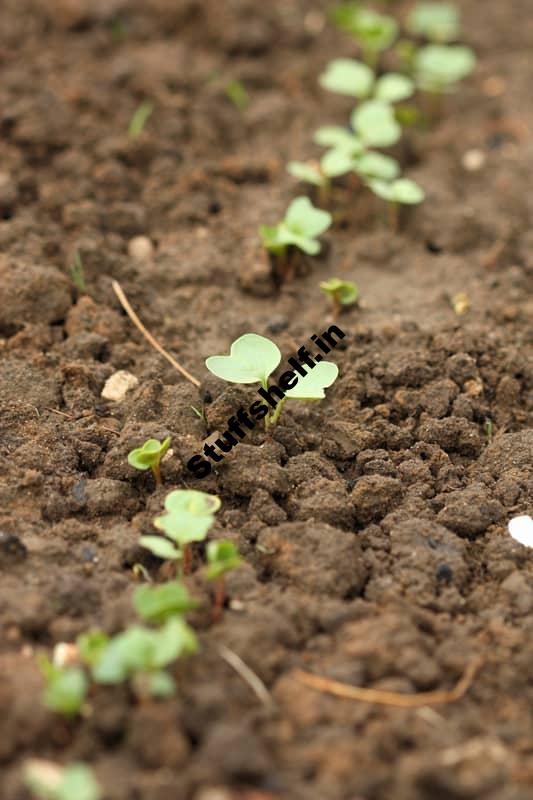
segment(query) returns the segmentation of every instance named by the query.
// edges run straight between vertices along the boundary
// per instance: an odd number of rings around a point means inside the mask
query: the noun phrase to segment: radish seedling
[[[321,158],[320,162],[290,162],[287,166],[287,170],[291,175],[299,180],[315,185],[319,188],[319,202],[326,203],[331,186],[331,180],[353,170],[353,158],[348,150],[344,150],[337,148],[329,151]]]
[[[372,180],[368,181],[368,185],[377,196],[388,201],[389,205],[390,221],[391,227],[395,232],[398,228],[399,216],[399,206],[418,204],[424,200],[425,194],[422,188],[416,183],[409,179],[401,178],[391,182],[387,182],[382,180]]]
[[[130,138],[137,139],[142,133],[146,124],[154,109],[153,103],[146,101],[139,105],[133,115],[129,124],[128,131]]]
[[[411,35],[423,37],[435,43],[447,43],[458,39],[460,32],[460,23],[458,10],[453,4],[439,2],[418,2],[407,17],[406,27]]]
[[[56,666],[46,657],[42,657],[38,662],[46,684],[44,696],[44,702],[47,707],[66,716],[75,716],[80,712],[84,704],[87,691],[87,681],[84,671],[80,667],[72,666],[63,668]]]
[[[64,767],[49,761],[38,759],[30,759],[24,764],[23,775],[24,782],[38,800],[100,800],[102,796],[100,788],[94,777],[91,769],[84,764],[74,762]]]
[[[387,147],[395,144],[401,138],[401,128],[395,117],[394,110],[390,104],[380,100],[369,100],[360,104],[352,113],[350,121],[355,133],[360,139],[365,147]]]
[[[228,540],[216,540],[208,543],[207,548],[207,560],[208,564],[207,573],[207,579],[214,582],[215,588],[213,611],[213,616],[215,620],[219,619],[222,613],[225,597],[225,574],[241,565],[242,561],[237,549],[233,543]]]
[[[161,460],[168,450],[171,442],[171,437],[167,437],[163,442],[153,439],[149,439],[139,448],[132,450],[128,455],[128,463],[137,470],[146,470],[151,469],[157,485],[162,485],[162,480],[160,466]]]
[[[398,31],[398,26],[394,18],[361,6],[358,2],[340,4],[334,11],[333,18],[338,27],[353,36],[361,50],[365,61],[371,66],[375,67],[380,53],[387,49],[396,38]]]
[[[292,201],[283,220],[275,226],[261,225],[259,229],[263,244],[266,250],[284,259],[286,257],[287,247],[292,246],[296,247],[308,254],[315,255],[321,251],[321,244],[316,238],[330,227],[332,217],[328,212],[315,208],[307,197],[301,196]]]
[[[345,307],[352,305],[357,301],[359,291],[358,287],[355,283],[348,281],[344,281],[337,278],[330,278],[332,279],[320,283],[320,288],[332,301],[334,309],[337,314]]]
[[[191,598],[185,586],[177,580],[156,586],[145,585],[136,589],[133,598],[133,605],[139,616],[148,622],[159,624],[163,623],[172,616],[183,614],[198,607],[198,602]]]
[[[216,376],[232,383],[260,383],[261,387],[260,394],[268,391],[268,378],[281,361],[281,353],[276,345],[265,337],[254,334],[245,334],[233,343],[228,356],[211,356],[206,361],[206,367]],[[265,427],[276,423],[287,399],[315,400],[324,398],[323,388],[331,385],[338,375],[338,369],[335,364],[324,361],[314,363],[313,370],[300,379],[294,387],[280,392],[283,396],[274,409],[265,416]]]
[[[371,97],[388,103],[392,103],[407,99],[414,93],[414,84],[411,79],[399,73],[388,73],[376,79],[374,72],[367,65],[352,59],[336,59],[328,64],[324,73],[320,76],[319,81],[322,87],[330,91],[355,97],[361,100]]]
[[[204,540],[214,521],[214,513],[220,508],[221,502],[217,496],[194,490],[176,490],[167,495],[165,502],[166,514],[154,519],[154,526],[163,531],[174,544],[160,537],[141,536],[141,544],[160,557],[171,560],[183,560],[183,569],[186,575],[190,572],[192,562],[191,543]]]
[[[193,631],[181,617],[173,616],[160,628],[155,630],[135,625],[111,639],[93,669],[93,678],[99,684],[118,684],[132,678],[137,684],[145,686],[150,694],[156,696],[166,696],[174,691],[174,681],[163,669],[179,657],[197,652],[198,642]]]
[[[415,80],[419,88],[429,93],[440,95],[454,90],[458,82],[470,74],[475,66],[476,60],[473,52],[469,47],[458,45],[448,45],[430,44],[420,49],[417,53],[414,63]]]
[[[226,86],[224,90],[226,95],[233,105],[240,111],[244,111],[249,105],[250,100],[248,92],[242,83],[236,80],[231,80]]]

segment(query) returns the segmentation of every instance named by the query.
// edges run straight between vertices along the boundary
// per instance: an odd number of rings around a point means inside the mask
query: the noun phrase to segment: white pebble
[[[123,401],[128,391],[136,387],[139,382],[136,376],[124,370],[120,370],[113,374],[106,382],[102,390],[101,395],[104,399],[113,401],[118,403]]]
[[[510,520],[508,524],[508,529],[511,537],[521,544],[527,547],[533,547],[533,519],[528,515],[521,515]]]
[[[472,172],[479,171],[484,165],[486,161],[486,155],[481,149],[472,149],[464,152],[462,159],[462,166],[468,171]]]
[[[54,646],[52,660],[54,665],[61,668],[79,663],[79,652],[76,644],[61,642]]]
[[[152,258],[154,251],[153,245],[150,239],[145,236],[136,236],[129,241],[128,246],[128,253],[130,257],[137,261],[144,262],[148,261]]]

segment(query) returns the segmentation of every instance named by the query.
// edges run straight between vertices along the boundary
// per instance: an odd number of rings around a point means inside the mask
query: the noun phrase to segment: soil
[[[446,100],[441,120],[428,133],[409,132],[400,155],[407,170],[428,192],[425,204],[406,215],[398,235],[388,230],[381,204],[342,185],[332,202],[338,219],[319,258],[302,260],[293,279],[279,286],[261,252],[256,227],[277,221],[299,189],[285,171],[286,160],[315,156],[310,133],[322,123],[344,123],[352,103],[319,90],[316,77],[331,57],[356,54],[350,39],[328,25],[322,0],[149,0],[3,0],[0,22],[0,433],[0,748],[2,800],[28,800],[19,772],[27,756],[90,763],[110,800],[526,800],[533,798],[533,622],[533,563],[530,553],[507,535],[507,519],[530,511],[533,492],[533,255],[531,59],[533,28],[529,1],[461,0],[466,40],[479,55],[476,75]],[[169,489],[185,486],[218,493],[223,501],[213,532],[236,542],[247,564],[228,578],[228,608],[216,626],[205,609],[191,618],[201,638],[201,653],[174,668],[180,690],[171,701],[138,703],[125,687],[93,690],[90,715],[68,722],[44,708],[36,654],[95,626],[116,633],[132,620],[133,565],[138,562],[161,579],[160,563],[137,546]],[[203,361],[248,330],[274,338],[285,357],[335,321],[317,283],[333,275],[358,282],[362,301],[336,320],[348,336],[332,354],[341,374],[321,404],[287,407],[271,439],[259,433],[238,446],[209,477],[195,481],[183,465],[256,390],[227,385],[209,375]],[[344,700],[309,689],[294,678],[297,667],[359,686],[409,692],[452,688],[475,655],[483,665],[465,697],[444,707],[403,709]],[[110,286],[117,279],[149,328],[202,384],[198,391],[148,345],[123,313]],[[132,472],[126,454],[149,437],[172,436],[172,456],[163,464],[165,487],[156,491],[150,475]],[[237,654],[266,684],[273,702],[265,705],[220,654],[221,644]],[[121,404],[102,399],[102,385],[116,370],[128,370],[140,381]],[[155,103],[144,133],[134,142],[126,134],[132,114],[145,98]],[[240,112],[223,92],[228,80],[243,81],[251,98]],[[85,268],[86,294],[76,290],[68,273],[77,250]],[[477,172],[465,169],[463,156],[474,148],[485,156]],[[465,292],[471,308],[458,316],[451,298]],[[152,240],[153,254],[131,243],[140,234]],[[197,571],[190,589],[209,602]]]

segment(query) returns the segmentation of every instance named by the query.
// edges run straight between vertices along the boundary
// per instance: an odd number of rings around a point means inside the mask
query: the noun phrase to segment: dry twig
[[[294,676],[297,680],[313,689],[340,697],[383,705],[411,708],[432,705],[451,703],[463,697],[470,687],[475,676],[481,665],[482,661],[479,656],[468,664],[463,675],[452,690],[437,690],[410,695],[394,692],[353,686],[309,673],[299,669],[295,671]]]
[[[116,295],[123,308],[133,323],[152,346],[176,369],[188,380],[198,388],[201,382],[194,377],[173,358],[160,344],[146,328],[137,315],[130,304],[122,288],[118,282],[113,279],[112,287]]]

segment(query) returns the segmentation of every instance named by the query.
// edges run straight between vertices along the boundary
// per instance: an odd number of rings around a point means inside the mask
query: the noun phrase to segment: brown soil
[[[530,511],[533,488],[533,257],[531,59],[533,31],[529,0],[462,0],[466,38],[480,56],[476,75],[448,102],[441,122],[427,135],[409,134],[401,159],[427,192],[427,203],[409,215],[399,236],[387,231],[380,205],[345,191],[336,201],[344,219],[327,235],[324,256],[306,262],[292,282],[273,287],[259,248],[256,226],[277,221],[298,189],[283,168],[287,159],[311,156],[310,132],[320,124],[345,120],[351,102],[319,91],[316,77],[330,57],[355,53],[349,39],[325,23],[326,2],[229,0],[3,0],[0,21],[0,335],[0,455],[0,751],[3,800],[26,800],[19,769],[26,756],[91,763],[110,800],[526,800],[533,797],[533,625],[533,567],[529,551],[512,542],[505,529],[509,516]],[[156,577],[158,564],[137,546],[168,490],[185,484],[222,495],[223,504],[214,531],[236,541],[247,563],[229,579],[230,606],[218,626],[198,615],[202,653],[177,667],[179,695],[169,702],[138,704],[123,688],[94,691],[91,715],[70,723],[43,708],[36,653],[95,625],[115,633],[132,620],[133,563],[142,561]],[[287,356],[333,320],[317,284],[333,274],[359,282],[362,303],[338,320],[348,336],[334,354],[341,376],[320,405],[287,409],[272,439],[245,442],[206,480],[191,480],[183,465],[255,390],[225,385],[207,374],[203,360],[248,330],[272,337]],[[411,692],[452,687],[476,654],[484,665],[464,699],[433,709],[386,708],[322,695],[293,679],[296,667],[360,686]],[[198,392],[151,349],[122,312],[110,286],[118,279],[148,326],[203,384]],[[172,435],[173,457],[163,466],[167,486],[155,493],[151,476],[131,472],[126,453],[150,436]],[[220,643],[237,653],[266,683],[274,703],[266,707],[219,654]],[[120,368],[133,372],[141,383],[118,405],[99,396],[106,378]],[[156,104],[143,136],[133,143],[126,134],[131,114],[145,97]],[[244,81],[252,98],[248,110],[238,112],[221,89],[230,78]],[[154,257],[142,263],[128,255],[128,241],[141,233],[154,242]],[[76,249],[84,262],[87,294],[79,297],[67,276]],[[461,156],[473,147],[487,154],[478,172],[465,171]],[[466,291],[472,308],[457,317],[449,298]],[[205,402],[206,424],[190,409]]]

